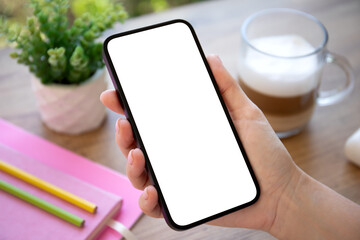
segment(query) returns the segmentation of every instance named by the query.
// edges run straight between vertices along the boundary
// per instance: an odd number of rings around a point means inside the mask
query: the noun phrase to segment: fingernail
[[[128,158],[128,162],[130,166],[131,165],[133,164],[133,150],[134,149],[130,150]]]
[[[115,125],[116,129],[116,133],[119,133],[120,125],[121,121],[125,120],[121,118],[119,118],[116,123],[116,127]]]
[[[223,64],[222,60],[221,59],[218,55],[215,55],[215,56],[221,65],[222,64]]]
[[[143,191],[143,196],[144,200],[148,200],[149,195],[148,194],[148,188],[145,188],[144,193]]]
[[[116,130],[116,133],[119,133],[119,128],[120,120],[119,118],[116,122],[115,126]]]
[[[223,65],[222,61],[218,55],[214,54],[210,54],[210,56],[211,56],[215,58],[216,58],[217,61],[222,65]]]

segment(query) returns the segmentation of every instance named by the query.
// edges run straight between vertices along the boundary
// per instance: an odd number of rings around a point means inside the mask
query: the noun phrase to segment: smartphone
[[[147,170],[153,184],[157,190],[163,215],[169,226],[177,230],[185,230],[251,205],[259,198],[260,190],[253,171],[218,88],[194,30],[190,24],[183,20],[173,20],[158,24],[110,36],[104,41],[103,56],[125,114],[131,124],[138,146],[144,153]]]

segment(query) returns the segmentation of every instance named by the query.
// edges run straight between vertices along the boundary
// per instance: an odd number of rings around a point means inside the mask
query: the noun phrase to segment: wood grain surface
[[[193,4],[155,14],[147,15],[129,20],[123,25],[117,25],[112,31],[107,31],[105,35],[176,18],[182,18],[188,20],[194,27],[206,54],[214,53],[219,55],[231,73],[236,77],[236,66],[240,42],[240,28],[244,19],[251,14],[259,10],[272,7],[286,7],[293,8],[307,12],[315,16],[326,26],[330,37],[328,46],[329,50],[345,56],[353,66],[356,76],[355,88],[351,95],[339,104],[326,107],[317,108],[311,121],[307,127],[301,134],[283,141],[296,163],[306,172],[316,179],[348,198],[360,204],[360,168],[350,163],[346,158],[343,150],[346,139],[360,126],[360,85],[359,81],[360,71],[360,0],[293,0],[289,1],[281,0],[270,1],[262,0],[258,1],[248,0],[225,0],[223,1],[210,1]],[[26,67],[19,65],[13,60],[8,57],[10,49],[1,49],[0,54],[0,117],[11,122],[16,125],[72,151],[120,172],[125,173],[126,160],[117,147],[114,139],[115,121],[120,116],[109,111],[106,119],[100,128],[92,132],[77,136],[69,136],[55,133],[42,124],[31,88],[30,81],[30,74]],[[134,233],[141,239],[274,239],[269,234],[256,230],[224,228],[204,225],[184,232],[177,232],[170,229],[162,219],[153,219],[143,215],[133,228]],[[325,87],[344,78],[343,73],[335,67],[326,67],[323,84]],[[109,89],[113,86],[109,83]]]

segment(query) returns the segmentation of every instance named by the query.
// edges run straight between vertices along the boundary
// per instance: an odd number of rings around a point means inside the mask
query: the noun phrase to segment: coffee
[[[328,34],[325,27],[320,21],[306,13],[291,9],[277,8],[279,9],[266,9],[252,15],[245,20],[241,28],[241,45],[238,69],[239,83],[252,101],[262,109],[276,133],[281,138],[292,136],[300,132],[312,116],[315,106],[324,106],[337,103],[352,91],[354,80],[354,73],[349,63],[342,57],[327,51]],[[328,64],[337,65],[345,73],[346,79],[343,85],[339,84],[335,89],[325,91],[319,90],[322,68]]]
[[[317,89],[321,75],[321,68],[318,64],[318,60],[315,55],[311,55],[315,49],[303,38],[297,35],[283,35],[279,36],[271,36],[254,39],[250,42],[256,50],[249,48],[239,63],[239,81],[242,88],[248,96],[264,113],[275,131],[280,132],[284,132],[293,129],[300,128],[308,122],[312,115],[316,103],[317,93]]]

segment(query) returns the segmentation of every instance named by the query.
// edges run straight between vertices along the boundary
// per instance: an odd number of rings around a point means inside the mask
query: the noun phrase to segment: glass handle
[[[339,55],[333,53],[327,52],[326,55],[326,63],[331,64],[335,64],[339,66],[344,72],[346,76],[346,81],[344,85],[332,90],[324,91],[319,91],[319,96],[317,99],[317,104],[320,106],[325,106],[333,104],[338,102],[345,98],[352,90],[354,86],[354,72],[349,63],[345,58]]]

